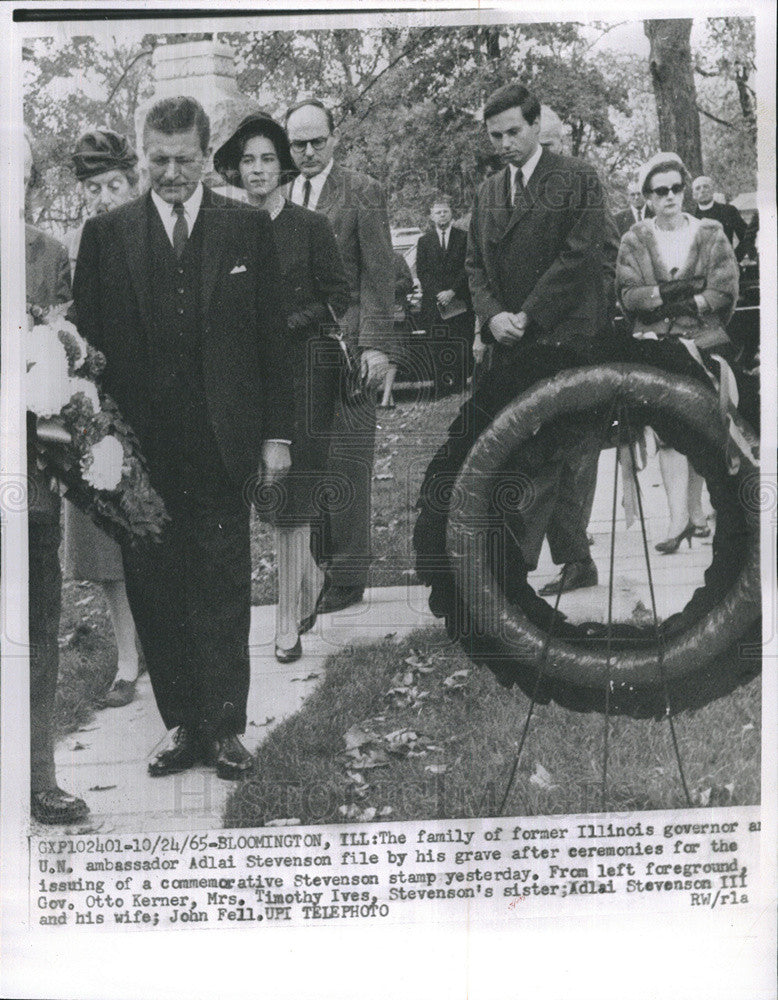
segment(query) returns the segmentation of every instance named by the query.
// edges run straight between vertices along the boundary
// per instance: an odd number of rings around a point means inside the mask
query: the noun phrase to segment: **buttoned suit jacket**
[[[197,224],[202,226],[201,284],[200,288],[202,372],[209,418],[225,468],[239,488],[257,471],[263,439],[292,439],[292,385],[284,337],[285,316],[271,222],[268,214],[222,197],[204,188]],[[77,326],[84,337],[107,356],[103,384],[137,434],[143,448],[152,440],[153,428],[156,344],[161,336],[156,312],[148,242],[150,213],[158,212],[149,193],[108,213],[88,220],[84,226],[74,280],[74,303]]]
[[[610,319],[604,278],[606,246],[609,242],[608,209],[596,170],[582,160],[554,154],[544,149],[526,186],[520,194],[516,207],[511,204],[509,167],[487,179],[477,192],[470,223],[466,264],[474,309],[482,325],[482,337],[486,342],[493,340],[487,324],[495,314],[505,311],[528,314],[525,342],[566,343],[581,337],[592,337],[607,331]],[[498,346],[498,355],[509,349]]]
[[[329,219],[337,240],[350,288],[351,304],[341,323],[347,337],[361,348],[376,348],[396,358],[397,344],[393,329],[394,295],[394,262],[385,196],[381,187],[373,178],[334,163],[322,187],[315,209]],[[291,195],[291,183],[287,189],[287,196]]]
[[[629,208],[617,213],[614,217],[620,237],[624,235],[636,222],[631,208]],[[646,202],[643,218],[645,219],[653,217],[654,213],[650,205]]]
[[[470,307],[471,301],[465,263],[467,244],[467,233],[453,226],[449,230],[447,247],[445,253],[442,249],[436,227],[432,227],[420,237],[417,246],[416,269],[422,290],[422,313],[426,329],[441,322],[436,297],[440,291],[453,290],[456,297]]]

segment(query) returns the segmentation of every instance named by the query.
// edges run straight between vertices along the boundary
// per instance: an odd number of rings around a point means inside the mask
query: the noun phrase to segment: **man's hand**
[[[439,306],[444,308],[448,306],[455,297],[455,292],[451,289],[439,291],[436,297]]]
[[[527,315],[523,312],[516,313],[502,312],[493,316],[489,322],[489,328],[495,340],[501,344],[511,344],[516,342],[524,336],[527,324]]]
[[[391,366],[388,356],[383,352],[373,348],[363,350],[361,357],[361,374],[363,379],[368,386],[381,386],[387,373]]]
[[[283,442],[273,441],[264,441],[262,447],[262,485],[268,485],[279,481],[288,471],[291,465],[290,446]]]

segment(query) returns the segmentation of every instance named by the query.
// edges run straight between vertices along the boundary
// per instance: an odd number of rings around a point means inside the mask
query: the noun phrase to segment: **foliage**
[[[452,194],[455,214],[466,212],[491,152],[478,113],[488,92],[510,79],[527,81],[562,118],[568,133],[568,152],[589,158],[598,166],[619,208],[629,180],[657,146],[657,116],[646,59],[598,44],[616,24],[551,22],[531,24],[413,27],[388,25],[368,29],[226,32],[214,36],[235,50],[238,88],[279,118],[300,97],[315,95],[332,108],[339,135],[338,155],[346,165],[374,174],[387,188],[393,225],[424,225],[428,197],[439,188]],[[150,56],[156,45],[202,36],[147,36],[132,45],[117,39],[99,43],[91,38],[30,40],[25,49],[25,119],[36,138],[36,158],[44,180],[32,205],[32,218],[60,235],[80,221],[82,207],[68,162],[75,140],[83,129],[99,123],[134,136],[134,108],[153,91]],[[702,118],[703,162],[729,192],[753,188],[755,175],[754,26],[749,18],[715,18],[707,21],[704,36],[693,56]]]

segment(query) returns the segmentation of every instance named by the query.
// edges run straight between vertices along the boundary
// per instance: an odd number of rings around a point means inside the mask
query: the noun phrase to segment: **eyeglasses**
[[[305,151],[306,148],[309,144],[314,150],[319,151],[324,148],[330,136],[326,136],[305,140],[300,140],[290,141],[290,146],[291,150],[297,153],[301,153]]]
[[[670,186],[659,186],[651,189],[651,193],[656,195],[662,198],[667,197],[671,192],[674,196],[680,193],[684,190],[685,185],[682,183],[677,183]]]

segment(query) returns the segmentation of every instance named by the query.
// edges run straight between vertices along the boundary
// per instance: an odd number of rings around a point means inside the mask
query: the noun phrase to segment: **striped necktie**
[[[302,206],[308,208],[311,194],[311,189],[312,187],[310,179],[306,178],[303,184],[303,201]]]

